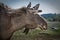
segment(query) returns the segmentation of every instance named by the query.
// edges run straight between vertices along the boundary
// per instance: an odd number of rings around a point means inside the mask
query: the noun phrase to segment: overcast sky
[[[0,2],[2,2],[7,5],[15,9],[18,8],[25,6],[27,6],[29,3],[30,1],[32,3],[32,7],[37,4],[39,3],[40,5],[39,10],[40,8],[43,12],[40,14],[45,13],[60,13],[60,0],[0,0]]]

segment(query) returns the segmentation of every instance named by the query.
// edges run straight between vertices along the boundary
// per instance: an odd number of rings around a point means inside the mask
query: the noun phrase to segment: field
[[[23,33],[23,29],[15,32],[13,35],[12,38],[11,38],[12,40],[60,40],[60,31],[59,32],[53,31],[49,28],[54,25],[54,26],[58,24],[58,25],[60,25],[60,23],[55,23],[55,22],[48,22],[48,29],[47,30],[44,30],[42,31],[42,30],[37,30],[37,29],[30,30],[29,33],[27,35],[25,33]],[[56,24],[54,25],[54,24]]]

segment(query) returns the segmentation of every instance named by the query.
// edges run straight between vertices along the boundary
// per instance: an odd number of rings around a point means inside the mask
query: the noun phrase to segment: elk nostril
[[[43,29],[46,30],[46,28]]]
[[[42,12],[42,10],[38,10],[38,12]]]

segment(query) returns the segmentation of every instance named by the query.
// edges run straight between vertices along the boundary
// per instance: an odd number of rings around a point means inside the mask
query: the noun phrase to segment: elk
[[[34,17],[35,15],[35,20],[38,25],[38,29],[39,28],[42,30],[46,30],[47,28],[47,22],[41,17],[37,14],[39,12],[34,13],[35,14]],[[29,30],[32,29],[36,29],[30,25],[26,25],[24,30],[23,33],[28,34]],[[29,9],[36,10],[37,10],[40,12],[42,12],[42,10],[39,10],[37,9],[39,8],[39,4],[35,4],[37,5],[32,8]],[[31,12],[31,11],[30,10],[30,12]]]
[[[38,20],[36,16],[35,18],[35,13],[41,12],[41,10],[38,10],[39,6],[39,4],[38,4],[32,8],[30,8],[31,6],[31,2],[30,2],[27,7],[23,7],[15,10],[16,9],[10,9],[9,11],[8,7],[9,6],[7,6],[2,3],[0,3],[0,40],[10,40],[14,32],[24,28],[33,29],[35,29],[38,25],[39,23],[35,20],[37,19]],[[37,7],[36,8],[36,6],[37,6]],[[27,25],[28,25],[28,26],[27,27]]]

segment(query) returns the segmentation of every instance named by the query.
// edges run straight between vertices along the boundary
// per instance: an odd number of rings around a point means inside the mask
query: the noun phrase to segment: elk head
[[[46,30],[47,29],[47,25],[46,21],[37,14],[37,13],[42,12],[42,10],[38,10],[40,4],[36,4],[33,8],[29,8],[31,7],[31,1],[30,4],[26,7],[30,9],[28,11],[33,14],[34,14],[34,19],[35,21],[38,25],[41,30]],[[34,27],[29,25],[26,25],[25,28],[24,33],[26,33],[27,34],[29,30],[30,29],[34,29]]]

